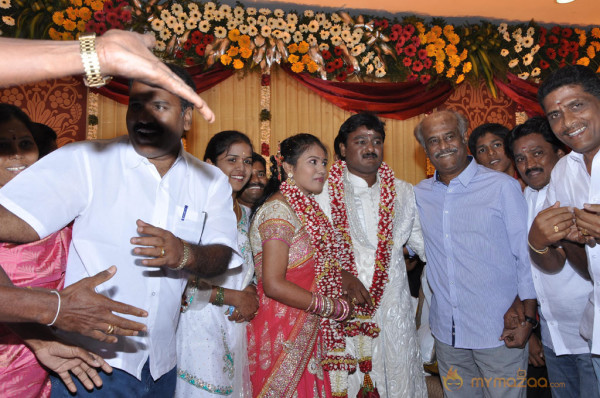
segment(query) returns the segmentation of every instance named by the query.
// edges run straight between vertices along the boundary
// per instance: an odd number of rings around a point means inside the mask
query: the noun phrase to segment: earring
[[[287,178],[287,182],[290,186],[294,186],[295,184],[295,182],[293,178],[293,174],[291,173],[290,173]]]

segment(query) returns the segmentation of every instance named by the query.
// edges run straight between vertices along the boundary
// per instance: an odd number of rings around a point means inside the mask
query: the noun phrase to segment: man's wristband
[[[184,268],[187,264],[189,260],[190,254],[190,247],[189,243],[182,239],[180,239],[183,245],[183,257],[181,261],[178,265],[174,270],[180,270]]]
[[[528,317],[530,316],[525,316],[526,323],[527,322],[528,322],[532,325],[532,329],[538,328],[539,322],[536,318]]]
[[[541,255],[547,253],[549,249],[549,247],[548,246],[543,249],[536,249],[528,240],[528,244],[531,249],[532,250],[536,253]]]

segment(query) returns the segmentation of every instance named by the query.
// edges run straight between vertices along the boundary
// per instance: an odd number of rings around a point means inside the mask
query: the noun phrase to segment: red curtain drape
[[[425,113],[442,104],[451,94],[454,88],[448,83],[441,83],[429,88],[419,82],[391,83],[366,83],[332,82],[312,77],[303,73],[299,74],[291,71],[288,67],[281,67],[293,78],[328,101],[345,110],[356,112],[367,111],[372,112],[382,117],[403,120]]]
[[[232,70],[217,66],[205,71],[199,66],[186,67],[186,69],[191,75],[196,85],[196,91],[200,93],[209,89],[232,76],[234,72]],[[129,94],[128,79],[119,78],[114,79],[107,85],[98,89],[92,89],[96,92],[123,104],[128,104],[128,92]]]
[[[536,115],[544,115],[544,113],[537,101],[537,93],[539,85],[525,81],[510,73],[507,73],[507,77],[506,82],[494,77],[494,82],[500,90],[519,105],[530,117]]]

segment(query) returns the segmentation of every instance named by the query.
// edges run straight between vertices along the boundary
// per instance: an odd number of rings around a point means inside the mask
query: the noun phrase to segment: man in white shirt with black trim
[[[588,270],[593,284],[593,292],[586,306],[580,328],[580,333],[590,343],[594,368],[597,379],[600,374],[600,293],[600,246],[595,243],[600,237],[600,159],[597,154],[600,149],[600,78],[590,69],[578,65],[561,68],[548,77],[539,88],[538,99],[545,112],[553,132],[565,145],[571,147],[573,151],[558,161],[553,170],[547,192],[546,209],[539,213],[529,233],[530,254],[533,261],[541,268],[551,272],[558,272],[563,268],[566,258],[583,276]]]
[[[191,128],[193,105],[161,88],[133,80],[130,85],[127,124],[129,135],[108,141],[87,141],[66,146],[24,171],[0,190],[0,241],[28,242],[40,239],[74,221],[73,236],[68,258],[65,286],[116,264],[119,270],[112,279],[96,288],[99,293],[146,310],[149,318],[137,320],[147,325],[148,334],[121,338],[116,344],[106,344],[77,335],[60,335],[65,339],[99,354],[115,369],[112,374],[102,374],[103,387],[90,393],[102,397],[164,397],[173,395],[176,378],[176,354],[175,331],[178,322],[181,296],[187,281],[187,271],[204,276],[216,275],[242,263],[237,251],[236,221],[231,200],[231,188],[225,176],[217,169],[186,153],[181,144],[182,134]],[[53,379],[52,397],[70,396],[60,379]],[[192,78],[182,68],[170,65],[170,69],[194,89]],[[97,328],[105,334],[113,334],[116,326],[107,324]],[[78,394],[86,393],[85,387],[78,384]]]
[[[594,372],[588,342],[579,334],[579,326],[592,286],[588,274],[582,277],[568,261],[558,273],[546,273],[532,263],[531,269],[537,297],[543,349],[538,356],[532,353],[530,340],[530,362],[535,366],[546,364],[553,397],[557,398],[570,397],[599,397],[598,386]],[[508,154],[513,160],[522,179],[527,185],[524,192],[528,207],[528,226],[532,225],[536,216],[544,207],[550,177],[555,164],[566,154],[563,145],[553,133],[545,117],[536,116],[515,127],[507,137],[505,146]]]

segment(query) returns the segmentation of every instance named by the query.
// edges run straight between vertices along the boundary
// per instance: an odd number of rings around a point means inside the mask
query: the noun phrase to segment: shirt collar
[[[346,169],[349,182],[351,183],[353,187],[358,188],[365,188],[363,189],[373,188],[377,187],[379,183],[379,175],[377,172],[376,180],[375,184],[371,187],[369,187],[367,182],[366,181],[366,180],[361,177],[355,175]]]
[[[477,173],[479,165],[474,161],[472,156],[468,155],[468,159],[469,163],[465,169],[456,177],[451,181],[458,180],[463,186],[467,186]],[[440,179],[437,169],[434,174],[433,182],[438,182],[441,184],[443,184]]]
[[[138,154],[129,140],[127,140],[127,146],[125,150],[125,163],[126,167],[133,169],[143,164],[147,165],[151,163],[147,158]],[[175,161],[171,167],[174,167],[182,158],[187,167],[188,161],[183,155],[185,151],[183,148],[183,145],[181,145],[179,153]]]

